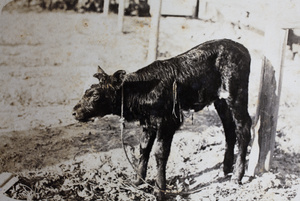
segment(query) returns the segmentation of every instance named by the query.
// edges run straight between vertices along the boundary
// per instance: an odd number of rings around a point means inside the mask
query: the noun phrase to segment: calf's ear
[[[105,82],[106,81],[108,76],[100,66],[98,66],[98,72],[93,75],[93,77],[97,78],[98,79],[100,84]]]
[[[113,83],[116,87],[120,87],[122,84],[125,78],[126,73],[127,72],[123,70],[119,70],[115,72],[112,77],[113,79]]]
[[[103,74],[107,75],[103,69],[98,65],[98,69],[97,72]]]

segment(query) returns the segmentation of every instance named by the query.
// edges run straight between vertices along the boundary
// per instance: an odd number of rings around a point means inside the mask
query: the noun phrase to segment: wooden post
[[[154,0],[156,1],[152,3],[152,7],[151,8],[152,10],[151,15],[152,13],[151,23],[151,27],[149,37],[149,44],[148,49],[147,62],[150,63],[156,60],[157,58],[157,53],[159,37],[159,29],[161,10],[162,0]]]
[[[206,19],[207,9],[207,0],[199,0],[198,9],[198,18],[201,19]]]
[[[275,145],[275,141],[279,104],[281,91],[284,56],[285,48],[287,44],[288,29],[280,29],[275,23],[268,23],[270,24],[266,27],[265,34],[264,54],[259,96],[257,112],[253,128],[254,139],[249,159],[248,173],[251,177],[255,174],[270,170]]]
[[[0,174],[0,200],[11,201],[17,201],[17,200],[7,197],[4,195],[13,185],[19,181],[18,177],[13,176],[13,175],[14,174],[5,172]]]
[[[280,97],[282,82],[283,67],[284,63],[285,49],[287,45],[288,29],[300,29],[300,22],[299,5],[295,4],[291,7],[287,6],[278,0],[277,2],[267,3],[266,7],[269,14],[269,21],[265,30],[265,34],[264,55],[262,72],[258,104],[256,116],[253,126],[253,130],[254,140],[249,158],[248,173],[249,177],[255,174],[270,170],[274,151],[275,139],[278,114]],[[282,15],[282,13],[290,13],[287,15]]]
[[[106,16],[108,16],[109,10],[109,8],[110,0],[104,0],[103,10],[103,14]]]
[[[126,0],[119,0],[118,15],[118,30],[119,32],[123,32],[123,27],[124,17],[125,1]]]

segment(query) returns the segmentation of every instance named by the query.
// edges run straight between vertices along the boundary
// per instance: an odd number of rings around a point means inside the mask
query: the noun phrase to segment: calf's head
[[[86,90],[81,100],[77,103],[73,109],[73,114],[76,120],[83,121],[88,121],[91,117],[102,116],[113,113],[116,107],[117,95],[124,81],[126,72],[122,70],[117,71],[112,75],[108,75],[98,66],[98,71],[94,76],[99,80],[99,84],[93,84],[90,88]]]

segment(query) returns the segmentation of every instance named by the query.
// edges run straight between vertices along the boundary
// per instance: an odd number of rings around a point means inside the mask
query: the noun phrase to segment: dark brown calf
[[[247,49],[240,44],[230,40],[224,39],[205,42],[182,54],[167,60],[157,61],[133,73],[128,74],[121,70],[109,76],[99,67],[99,72],[94,75],[99,80],[99,84],[92,85],[85,93],[83,97],[74,108],[74,117],[80,121],[86,121],[91,117],[112,114],[121,115],[121,109],[122,89],[123,93],[124,116],[127,121],[139,120],[144,127],[144,132],[140,142],[140,151],[141,155],[138,166],[139,173],[142,178],[146,178],[148,159],[155,139],[157,139],[157,147],[154,151],[158,170],[156,181],[157,186],[162,190],[166,190],[166,166],[174,133],[181,125],[183,116],[182,110],[193,109],[197,112],[213,102],[223,124],[226,138],[226,147],[223,170],[226,175],[232,171],[234,158],[234,147],[237,139],[239,150],[232,178],[233,182],[240,182],[244,174],[245,168],[245,159],[250,138],[250,132],[251,120],[247,110],[248,100],[248,82],[250,70],[250,56]],[[137,183],[142,182],[138,179]]]

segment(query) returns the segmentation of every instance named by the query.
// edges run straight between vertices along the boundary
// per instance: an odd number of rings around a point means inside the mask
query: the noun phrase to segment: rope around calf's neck
[[[205,188],[196,189],[192,191],[172,191],[160,189],[159,187],[154,186],[149,183],[144,179],[142,177],[138,172],[138,171],[131,161],[130,160],[127,152],[125,147],[124,138],[124,121],[125,123],[124,114],[124,89],[122,85],[121,94],[121,110],[120,123],[121,137],[122,147],[126,157],[129,163],[135,172],[136,174],[143,183],[148,185],[149,186],[153,189],[161,192],[164,193],[176,195],[182,194],[183,195],[193,194],[199,192]],[[132,183],[135,187],[136,185]]]
[[[128,161],[138,177],[146,184],[155,190],[161,191],[161,192],[165,193],[166,191],[159,188],[150,184],[142,178],[142,177],[138,172],[136,168],[130,160],[127,152],[125,147],[124,138],[124,121],[125,123],[124,114],[124,88],[122,85],[121,94],[121,112],[120,123],[121,137],[122,147],[126,157]],[[136,186],[135,184],[134,186]]]

